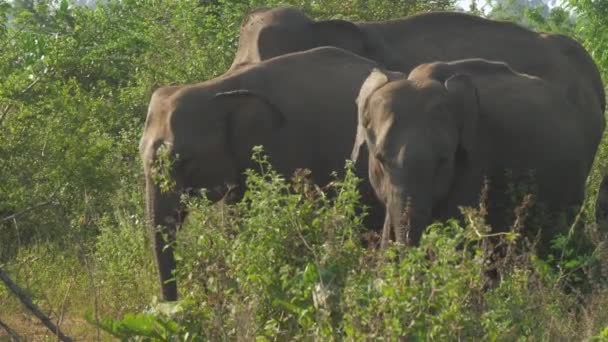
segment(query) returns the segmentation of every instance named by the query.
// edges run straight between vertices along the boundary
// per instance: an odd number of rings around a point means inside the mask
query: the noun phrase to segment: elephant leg
[[[162,299],[166,301],[177,301],[177,284],[173,272],[176,268],[173,247],[176,240],[176,236],[175,232],[169,232],[173,229],[157,229],[154,234],[154,250],[158,268]]]
[[[175,244],[177,231],[181,223],[185,213],[183,206],[180,202],[180,191],[161,192],[149,179],[147,182],[147,212],[150,228],[150,233],[153,245],[153,250],[157,265],[161,291],[161,296],[162,300],[171,301],[177,300],[177,285],[173,273],[176,267],[174,253],[173,249]]]

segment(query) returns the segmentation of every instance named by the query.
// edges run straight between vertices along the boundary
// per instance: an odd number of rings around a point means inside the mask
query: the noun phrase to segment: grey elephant
[[[418,242],[424,229],[434,220],[458,216],[458,206],[476,206],[486,177],[490,183],[488,219],[496,230],[503,230],[511,219],[501,207],[507,196],[507,183],[523,180],[532,172],[537,190],[535,202],[543,204],[550,214],[559,214],[580,206],[584,197],[585,182],[595,155],[597,144],[595,137],[601,133],[602,127],[596,126],[593,118],[563,97],[559,87],[540,78],[516,72],[505,63],[474,59],[449,62],[438,62],[417,66],[407,78],[388,75],[379,70],[373,71],[363,84],[358,97],[358,131],[351,158],[357,160],[361,144],[366,144],[369,152],[369,175],[371,183],[387,209],[382,241],[385,246],[393,230],[397,242],[413,244]],[[540,239],[546,243],[555,233],[554,225],[548,224]],[[409,216],[406,220],[402,216],[407,207]]]
[[[584,111],[593,113],[597,126],[604,126],[605,97],[603,84],[596,65],[582,46],[571,38],[560,34],[538,33],[509,22],[494,21],[463,13],[447,12],[428,12],[390,21],[368,22],[352,22],[344,20],[332,20],[316,21],[309,19],[300,9],[285,7],[273,8],[261,8],[251,11],[243,21],[240,30],[240,38],[235,58],[230,70],[238,69],[242,65],[253,63],[287,53],[326,45],[339,47],[376,61],[388,69],[408,73],[417,65],[440,60],[457,60],[469,58],[479,58],[504,61],[517,71],[540,77],[559,86],[570,99]],[[599,142],[601,133],[594,137]]]
[[[263,145],[275,170],[289,176],[298,168],[312,169],[312,180],[318,184],[324,184],[331,180],[331,172],[342,170],[351,150],[357,123],[355,99],[364,80],[377,63],[338,48],[323,47],[278,57],[245,67],[219,78],[194,85],[161,88],[154,92],[150,103],[140,148],[146,182],[147,219],[154,229],[153,243],[159,271],[163,300],[173,300],[177,298],[176,282],[171,280],[175,264],[172,246],[179,226],[185,213],[180,201],[180,195],[195,189],[206,188],[209,200],[216,201],[223,197],[229,187],[243,184],[243,171],[251,166],[251,150],[254,145]],[[175,185],[170,191],[164,191],[154,180],[154,165],[164,153],[170,159],[168,172]]]

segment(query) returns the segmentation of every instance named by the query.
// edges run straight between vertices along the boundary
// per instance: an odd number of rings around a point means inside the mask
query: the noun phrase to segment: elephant
[[[504,231],[513,218],[504,205],[508,196],[508,183],[526,180],[532,171],[535,188],[535,203],[542,204],[551,219],[581,206],[584,198],[585,184],[598,144],[596,138],[604,127],[595,126],[594,120],[561,94],[559,87],[541,78],[517,72],[506,63],[481,59],[467,59],[454,61],[426,63],[416,67],[407,77],[387,74],[380,70],[374,70],[362,85],[358,97],[358,128],[351,159],[358,160],[361,145],[366,145],[369,157],[369,180],[386,207],[386,216],[381,245],[386,246],[393,232],[397,242],[406,245],[418,244],[424,229],[435,220],[459,217],[459,206],[477,206],[485,180],[489,181],[487,220],[495,231]],[[541,242],[539,252],[543,255],[543,244],[554,236],[559,226],[550,222],[540,234]]]
[[[191,85],[161,87],[154,92],[151,98],[140,144],[140,151],[146,183],[146,208],[148,224],[152,229],[152,237],[161,285],[161,299],[172,301],[177,299],[177,287],[172,275],[175,265],[173,247],[178,229],[186,214],[179,197],[202,188],[207,189],[208,200],[218,201],[224,197],[228,188],[243,187],[243,170],[253,167],[250,155],[253,146],[262,144],[274,169],[284,175],[292,174],[298,168],[311,169],[313,182],[324,185],[332,180],[331,172],[342,170],[351,150],[357,127],[357,109],[354,101],[361,85],[372,69],[381,67],[373,61],[335,47],[321,47],[305,51],[284,55],[244,67],[215,79]],[[163,164],[174,183],[172,189],[163,189],[154,179],[154,166],[163,161],[162,155],[169,159]],[[358,173],[366,174],[366,169]]]
[[[504,61],[517,71],[542,78],[559,86],[567,97],[584,111],[592,115],[596,125],[604,128],[605,95],[604,86],[598,69],[591,57],[577,41],[564,35],[551,33],[538,33],[509,22],[496,21],[458,12],[433,12],[418,14],[394,20],[374,22],[352,22],[344,20],[331,20],[313,21],[299,9],[288,7],[273,8],[259,8],[250,12],[242,22],[237,52],[229,70],[291,52],[301,51],[320,46],[336,46],[375,61],[390,70],[408,73],[416,66],[424,63],[475,58]],[[602,138],[600,133],[593,137],[599,142]]]

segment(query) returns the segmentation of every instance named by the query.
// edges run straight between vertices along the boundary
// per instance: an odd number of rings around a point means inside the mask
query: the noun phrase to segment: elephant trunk
[[[417,245],[425,228],[431,223],[432,196],[430,191],[413,191],[401,188],[396,188],[391,191],[389,199],[389,212],[395,233],[395,238],[398,243],[410,245]]]
[[[146,172],[146,209],[147,223],[150,229],[151,237],[153,244],[153,248],[159,274],[161,293],[161,299],[167,301],[173,301],[177,300],[177,284],[174,278],[173,272],[175,269],[175,259],[173,250],[173,246],[176,239],[176,232],[180,222],[182,209],[180,206],[179,193],[174,191],[163,192],[155,184],[149,172]]]

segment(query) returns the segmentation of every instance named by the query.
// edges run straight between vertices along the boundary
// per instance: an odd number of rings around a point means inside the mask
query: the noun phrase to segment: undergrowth
[[[464,225],[455,220],[429,226],[418,247],[393,246],[386,251],[363,247],[362,215],[356,209],[359,205],[358,182],[351,165],[347,165],[345,178],[338,178],[324,190],[310,183],[302,171],[289,181],[274,171],[264,156],[258,151],[255,155],[260,171],[247,171],[247,189],[243,201],[235,205],[212,204],[204,198],[187,199],[191,214],[180,234],[177,248],[179,264],[178,277],[182,300],[176,303],[152,303],[143,311],[127,315],[121,320],[106,317],[96,324],[120,339],[183,340],[189,341],[216,340],[396,340],[404,337],[413,340],[539,340],[601,338],[608,318],[601,308],[608,303],[606,278],[598,262],[605,253],[606,238],[595,227],[587,226],[593,251],[575,262],[567,257],[546,262],[536,256],[534,245],[521,232],[525,227],[525,203],[516,214],[517,223],[510,232],[495,237],[485,223],[483,202],[479,208],[462,208],[468,224]],[[504,258],[490,263],[489,253],[498,243],[503,247]],[[494,285],[488,285],[491,271],[496,272]],[[574,278],[575,273],[586,279]]]

